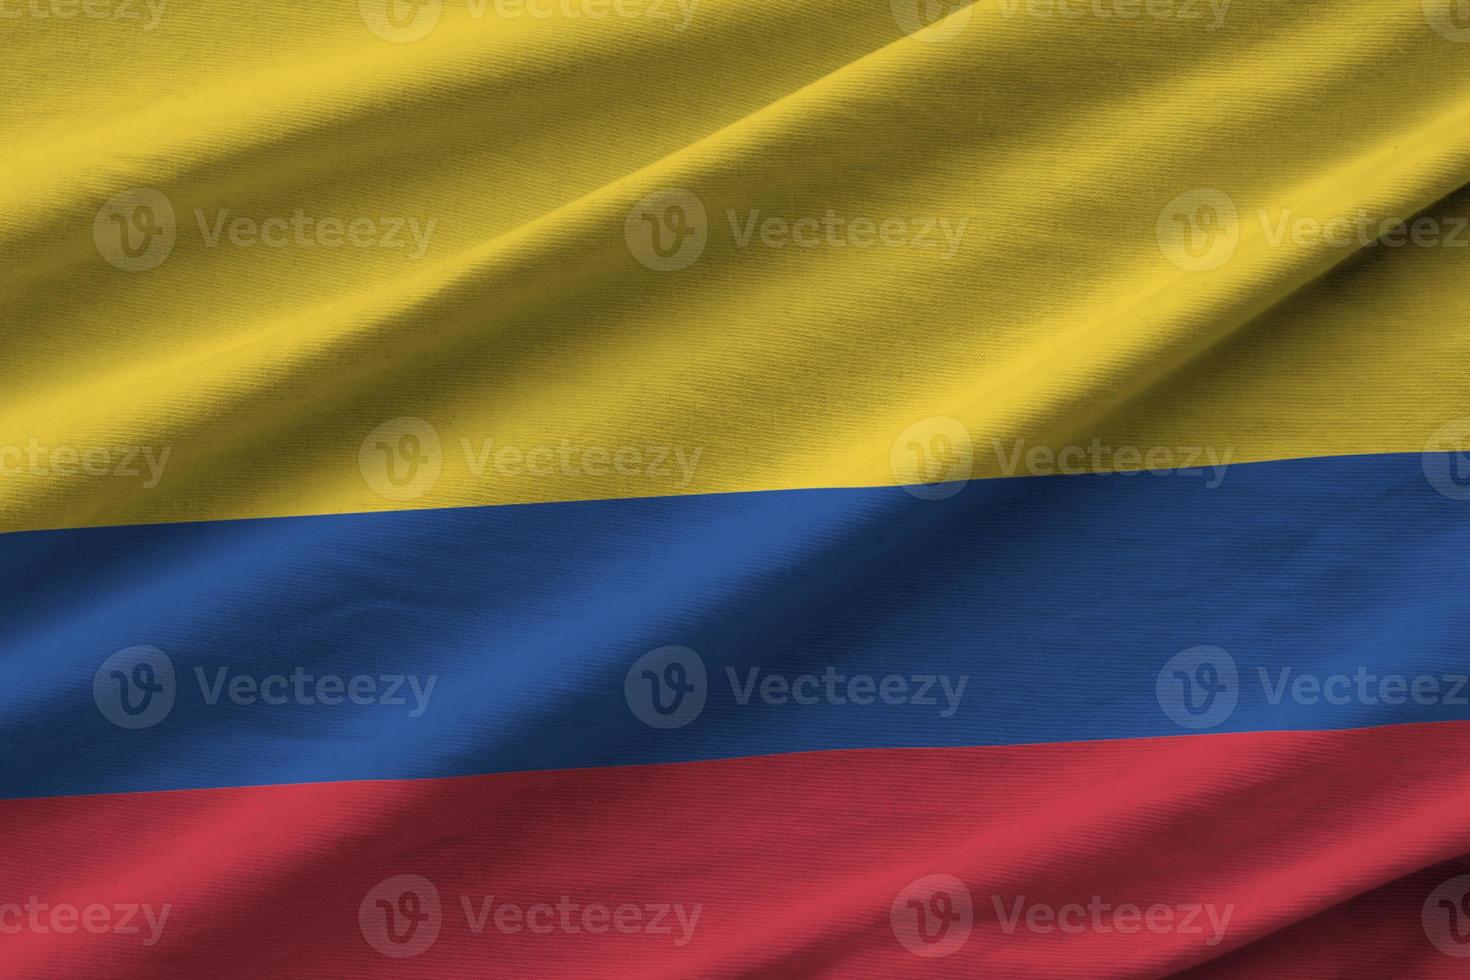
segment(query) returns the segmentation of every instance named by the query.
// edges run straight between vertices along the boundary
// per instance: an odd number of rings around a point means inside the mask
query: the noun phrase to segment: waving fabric
[[[970,5],[903,0],[0,0],[0,715],[0,975],[144,977],[1456,977],[1470,964],[1470,661],[1470,5],[1454,0],[981,0]]]

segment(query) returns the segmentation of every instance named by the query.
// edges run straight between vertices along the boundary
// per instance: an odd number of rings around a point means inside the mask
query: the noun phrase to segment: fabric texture
[[[1470,743],[1470,387],[1470,2],[1451,0],[334,0],[0,0],[0,735],[0,977],[1461,977],[1470,969],[1470,790],[1460,761]]]

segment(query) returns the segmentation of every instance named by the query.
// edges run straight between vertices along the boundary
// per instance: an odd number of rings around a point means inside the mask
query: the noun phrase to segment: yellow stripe
[[[1135,6],[1071,2],[1072,17],[1032,15],[1024,1],[987,0],[909,36],[904,5],[834,0],[625,5],[553,0],[544,19],[444,0],[435,29],[410,44],[381,39],[352,3],[239,2],[165,10],[153,31],[120,20],[39,18],[11,0],[0,83],[16,95],[0,109],[0,281],[6,355],[0,363],[0,530],[894,482],[1056,471],[1055,455],[1084,470],[1422,449],[1446,423],[1470,415],[1470,296],[1464,184],[1470,175],[1470,43],[1422,1],[1232,4],[1216,27],[1209,5],[1153,5],[1133,18],[1097,15]],[[1363,247],[1388,221],[1428,210],[1416,245]],[[667,259],[652,250],[651,219],[672,249]]]

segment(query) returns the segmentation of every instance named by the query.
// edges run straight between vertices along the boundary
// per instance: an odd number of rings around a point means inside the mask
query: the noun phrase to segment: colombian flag
[[[0,976],[159,978],[1460,978],[1470,969],[1470,2],[1436,0],[0,0]]]

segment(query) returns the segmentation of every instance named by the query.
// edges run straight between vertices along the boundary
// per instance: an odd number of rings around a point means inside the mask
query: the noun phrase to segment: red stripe
[[[1429,867],[1400,878],[1278,932],[1260,939],[1182,975],[1197,980],[1259,980],[1263,978],[1291,978],[1299,980],[1410,978],[1461,980],[1470,974],[1470,959],[1451,958],[1428,942],[1420,919],[1426,896],[1446,880],[1470,874],[1470,862],[1460,860]]]
[[[172,904],[160,942],[147,949],[141,935],[37,932],[0,935],[0,963],[9,976],[530,976],[1153,976],[1204,964],[1203,973],[1236,976],[1464,976],[1470,962],[1437,951],[1421,927],[1420,909],[1437,883],[1470,870],[1453,863],[1470,850],[1470,722],[1335,732],[1243,734],[993,748],[849,751],[673,765],[402,782],[303,785],[0,802],[0,904],[37,896],[49,905]],[[578,905],[570,920],[580,931],[583,906],[676,903],[703,908],[687,946],[675,921],[670,935],[518,934],[470,931],[459,899],[525,908],[565,896]],[[1075,935],[1002,929],[993,898],[1057,908],[1098,896],[1109,905],[1234,908],[1223,942],[1210,947],[1205,935],[1085,930]],[[431,879],[443,899],[442,932],[427,952],[408,960],[388,959],[371,948],[359,926],[359,907],[377,883],[399,873]],[[956,876],[973,894],[975,926],[967,942],[947,958],[922,959],[900,945],[889,918],[894,899],[909,882],[934,873]]]

